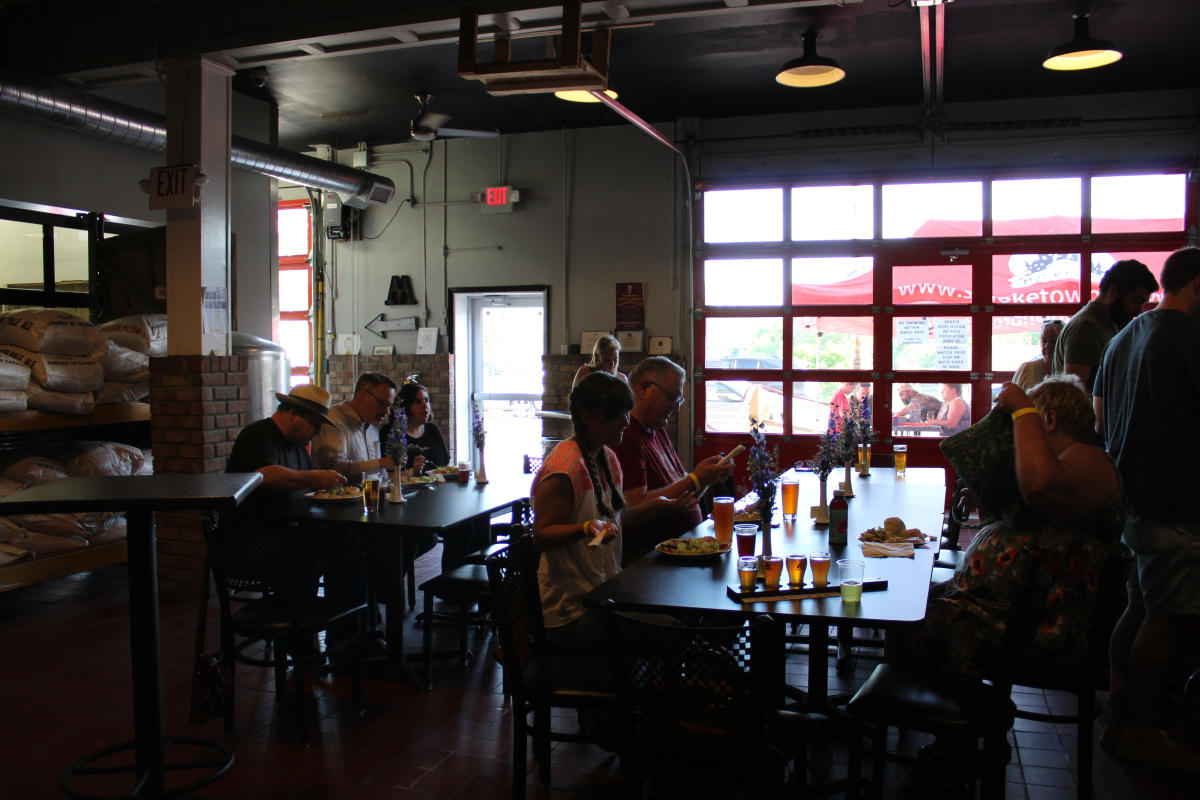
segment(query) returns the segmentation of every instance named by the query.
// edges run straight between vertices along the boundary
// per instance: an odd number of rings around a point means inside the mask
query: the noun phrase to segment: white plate
[[[663,549],[663,546],[671,542],[680,541],[683,539],[668,539],[655,546],[655,550],[664,556],[669,558],[689,561],[699,559],[709,559],[729,552],[732,548],[732,542],[724,543],[718,543],[719,550],[717,552],[705,553],[684,553],[672,552]]]
[[[363,496],[360,489],[356,494],[350,495],[337,495],[333,496],[323,495],[315,491],[305,493],[305,495],[311,502],[321,504],[348,504],[352,503],[361,504],[363,501]]]

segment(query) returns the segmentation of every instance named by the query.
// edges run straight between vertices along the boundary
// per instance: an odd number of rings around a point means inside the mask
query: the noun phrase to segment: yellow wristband
[[[1037,414],[1037,409],[1031,406],[1019,409],[1011,413],[1011,418],[1014,422],[1021,417],[1030,414]]]
[[[693,484],[696,492],[701,491],[701,484],[697,476],[692,472],[687,475]]]
[[[581,529],[583,538],[588,538],[590,531],[590,521],[584,521],[581,525]]]

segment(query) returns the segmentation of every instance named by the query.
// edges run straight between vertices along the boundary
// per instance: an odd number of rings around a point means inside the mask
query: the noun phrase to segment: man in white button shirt
[[[329,417],[335,424],[323,426],[312,442],[311,452],[314,463],[322,468],[333,469],[343,474],[349,483],[360,483],[364,472],[373,473],[392,468],[394,464],[389,456],[379,456],[379,436],[378,427],[386,418],[396,395],[397,385],[392,379],[379,373],[368,372],[361,374],[356,382],[352,398],[330,408]]]

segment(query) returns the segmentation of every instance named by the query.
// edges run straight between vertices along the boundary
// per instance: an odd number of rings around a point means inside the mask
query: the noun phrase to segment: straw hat
[[[294,386],[289,394],[276,393],[276,397],[281,404],[319,417],[325,424],[334,425],[333,421],[327,416],[330,400],[330,394],[319,386],[308,384]]]

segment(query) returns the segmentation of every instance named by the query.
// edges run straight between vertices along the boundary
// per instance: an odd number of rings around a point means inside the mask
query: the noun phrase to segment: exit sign
[[[480,195],[481,209],[487,213],[511,213],[515,204],[520,198],[520,191],[510,186],[492,186],[485,188]]]
[[[151,170],[148,182],[149,206],[151,210],[191,208],[195,205],[195,189],[197,182],[198,168],[194,165],[176,165],[155,168]]]

